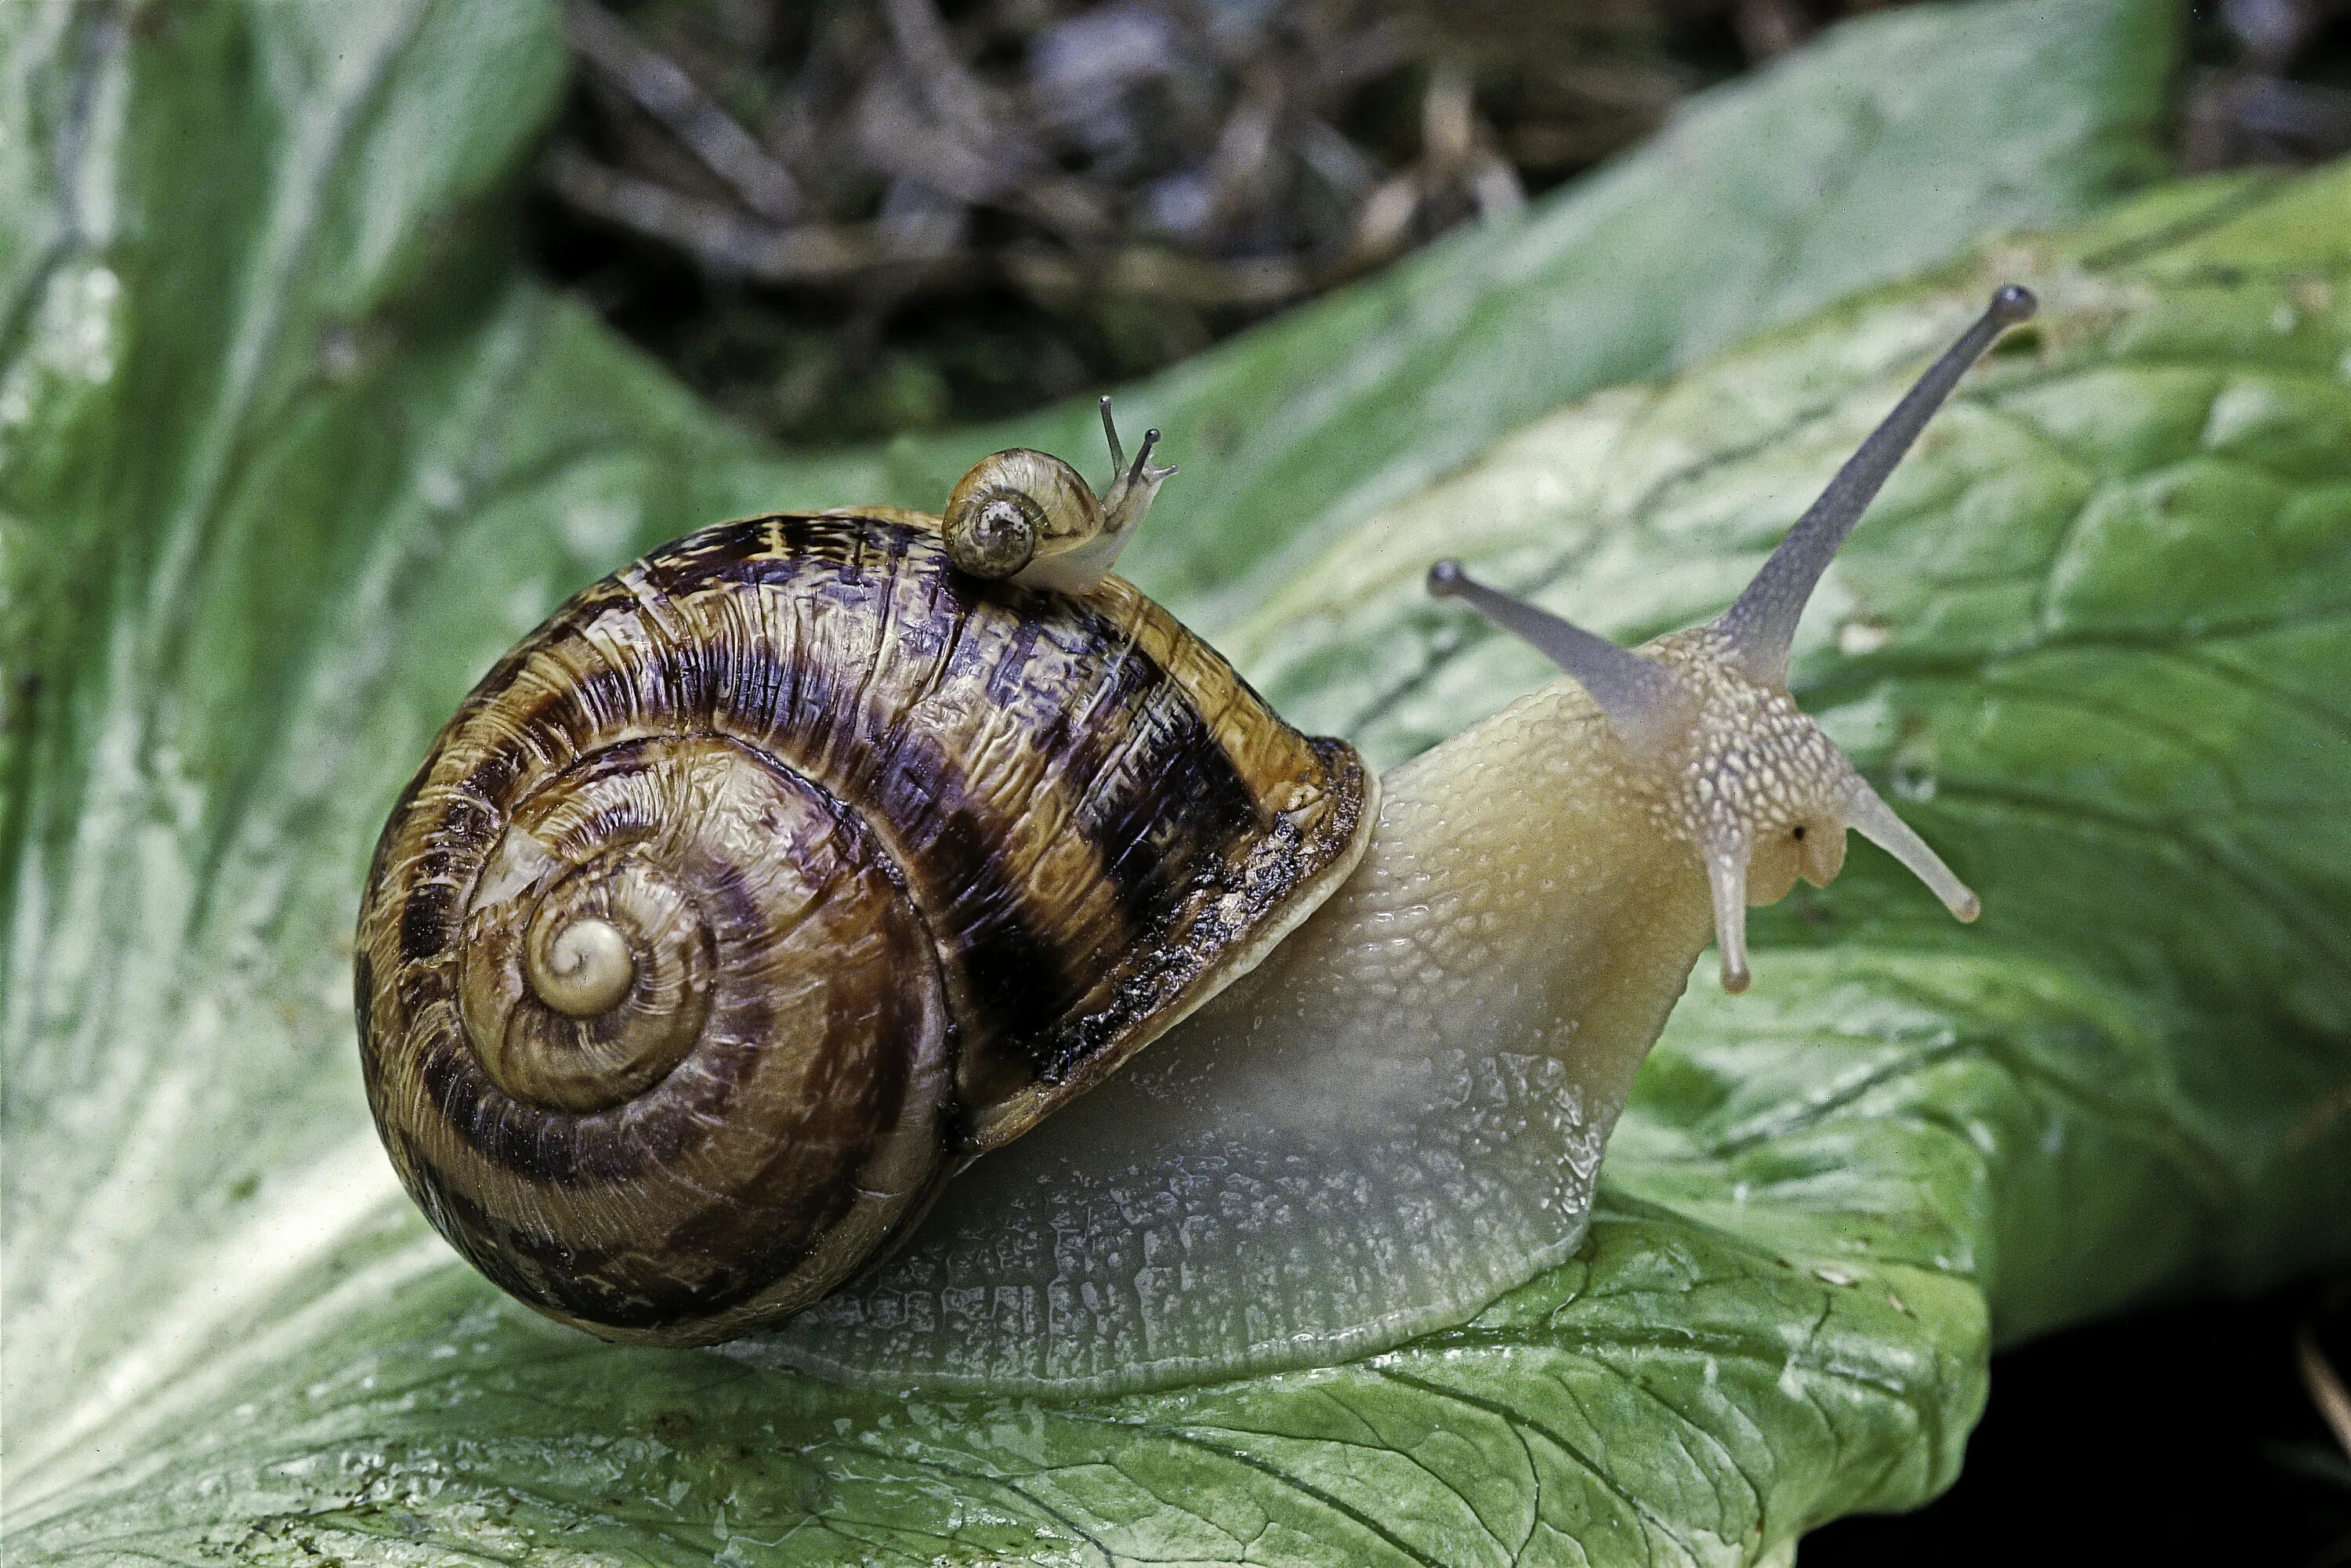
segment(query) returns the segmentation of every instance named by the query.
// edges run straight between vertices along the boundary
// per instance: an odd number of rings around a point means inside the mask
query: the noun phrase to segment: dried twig
[[[883,225],[801,225],[781,229],[762,225],[726,208],[597,162],[575,152],[559,149],[550,158],[547,175],[555,191],[575,207],[644,236],[674,246],[715,273],[776,285],[838,284],[887,268],[944,275],[969,266],[971,257],[948,245]]]
[[[674,134],[711,172],[725,182],[755,214],[776,223],[789,223],[798,216],[804,205],[797,179],[747,131],[713,101],[680,66],[646,46],[630,27],[591,0],[572,0],[565,17],[566,37],[600,75]]]
[[[1029,246],[1004,251],[1001,261],[1006,278],[1035,298],[1065,302],[1092,291],[1105,290],[1143,300],[1172,301],[1197,308],[1268,308],[1306,296],[1314,280],[1301,265],[1282,258],[1217,263],[1155,247],[1135,246],[1081,260],[1050,249]]]
[[[962,60],[932,0],[883,0],[883,9],[894,41],[932,118],[942,125],[983,143],[995,141],[1005,129],[988,91]]]
[[[1506,218],[1526,197],[1642,138],[1729,59],[1773,56],[1834,18],[1882,0],[1597,0],[1582,6],[1532,7],[1500,0],[880,0],[660,5],[659,47],[618,16],[623,0],[569,0],[568,30],[587,82],[544,173],[552,209],[559,266],[595,283],[617,319],[683,359],[729,404],[847,436],[897,423],[910,406],[978,417],[1146,370],[1236,327],[1386,263],[1458,223]],[[2197,165],[2316,156],[2351,143],[2351,92],[2338,40],[2351,0],[2218,0],[2214,17],[2239,54],[2193,90],[2182,136]],[[668,250],[726,287],[680,291],[636,249],[599,256],[607,230]]]

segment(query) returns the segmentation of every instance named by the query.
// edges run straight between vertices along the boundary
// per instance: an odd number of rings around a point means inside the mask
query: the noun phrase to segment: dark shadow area
[[[2301,1285],[2256,1301],[2174,1309],[2062,1334],[2002,1355],[1994,1362],[1989,1410],[1970,1441],[1961,1479],[1941,1500],[1911,1515],[1840,1520],[1806,1538],[1798,1555],[1802,1568],[1914,1568],[2042,1562],[2272,1565],[2275,1568],[2337,1568],[2351,1563],[2351,1461],[2330,1432],[2299,1365],[2302,1342],[2318,1350],[2340,1378],[2351,1365],[2351,1310],[2322,1302],[2320,1287]]]

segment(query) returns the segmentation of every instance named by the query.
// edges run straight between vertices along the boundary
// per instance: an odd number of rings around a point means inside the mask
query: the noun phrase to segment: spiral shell
[[[942,531],[947,551],[956,567],[968,575],[993,580],[1011,577],[1040,555],[1050,557],[1081,545],[1098,535],[1105,524],[1102,506],[1092,489],[1066,462],[1032,449],[1014,448],[994,455],[974,466],[952,490],[943,517]]]
[[[1368,778],[1352,749],[1291,731],[1202,643],[1116,578],[1079,598],[976,580],[950,570],[935,517],[881,511],[752,519],[692,535],[585,591],[499,663],[453,718],[385,826],[360,916],[356,985],[363,1067],[378,1125],[404,1184],[438,1228],[490,1278],[535,1307],[605,1336],[678,1343],[720,1339],[802,1308],[902,1239],[952,1171],[1080,1092],[1251,965],[1345,876],[1369,833]]]

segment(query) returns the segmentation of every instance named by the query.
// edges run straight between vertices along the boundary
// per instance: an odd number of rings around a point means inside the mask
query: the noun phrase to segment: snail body
[[[1865,444],[1722,618],[1629,652],[1438,564],[1429,584],[1537,643],[1566,675],[1373,784],[1349,747],[1292,732],[1216,655],[1107,570],[1162,479],[1144,449],[1102,497],[1075,497],[1039,454],[998,454],[966,478],[944,519],[883,510],[763,519],[695,535],[585,592],[495,669],[447,729],[385,831],[361,918],[359,997],[371,1098],[395,1165],[430,1218],[486,1274],[533,1305],[606,1336],[689,1343],[770,1328],[733,1353],[870,1382],[1079,1391],[1207,1377],[1369,1351],[1468,1315],[1581,1243],[1602,1150],[1632,1079],[1711,937],[1729,990],[1748,985],[1743,910],[1837,873],[1849,828],[1894,852],[1965,920],[1976,902],[1787,695],[1788,648],[1811,587],[1933,409],[2031,297],[2008,288]]]
[[[1686,848],[1659,836],[1588,695],[1562,680],[1385,776],[1372,847],[1348,881],[1264,962],[1061,1116],[964,1173],[910,1245],[788,1324],[729,1351],[847,1380],[998,1388],[1113,1390],[1330,1361],[1459,1319],[1580,1246],[1604,1144],[1642,1052],[1660,1030],[1708,937],[1708,886]]]

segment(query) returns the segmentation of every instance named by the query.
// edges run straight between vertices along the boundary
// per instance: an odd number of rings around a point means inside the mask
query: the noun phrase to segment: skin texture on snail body
[[[681,1343],[723,1338],[797,1311],[904,1238],[953,1171],[1081,1093],[1261,956],[1356,863],[1376,807],[1372,781],[1351,748],[1292,731],[1207,646],[1118,579],[1054,591],[972,577],[952,566],[935,517],[879,509],[729,523],[681,539],[583,591],[500,662],[453,717],[385,825],[360,914],[355,984],[364,1076],[378,1126],[403,1183],[434,1225],[492,1281],[547,1313],[605,1337]]]
[[[1466,1320],[1582,1245],[1604,1146],[1638,1068],[1712,936],[1728,989],[1747,988],[1744,910],[1835,876],[1852,828],[1899,858],[1963,921],[1976,917],[1977,899],[1886,806],[1787,694],[1789,647],[1812,587],[1928,417],[2002,329],[2031,315],[2031,295],[2010,287],[1888,416],[1721,618],[1631,653],[1438,565],[1430,583],[1541,645],[1569,674],[1385,776],[1372,845],[1352,877],[1264,962],[1071,1109],[965,1173],[910,1245],[774,1333],[727,1347],[730,1354],[866,1383],[1095,1393],[1331,1363]]]

